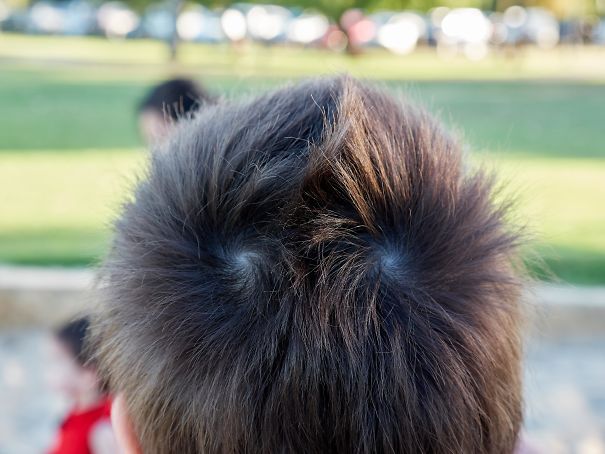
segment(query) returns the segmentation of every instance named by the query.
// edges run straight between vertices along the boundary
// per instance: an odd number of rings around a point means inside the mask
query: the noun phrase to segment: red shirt
[[[110,422],[110,417],[111,403],[109,398],[105,398],[95,406],[80,412],[74,411],[70,412],[61,425],[54,445],[49,452],[49,454],[92,454],[89,443],[89,439],[93,428],[97,423],[105,421]]]

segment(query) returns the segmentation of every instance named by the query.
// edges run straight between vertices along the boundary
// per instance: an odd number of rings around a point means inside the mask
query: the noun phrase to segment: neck
[[[95,389],[93,390],[85,391],[79,394],[76,398],[74,403],[74,407],[76,411],[84,411],[88,409],[97,405],[101,401],[103,397],[102,393]]]

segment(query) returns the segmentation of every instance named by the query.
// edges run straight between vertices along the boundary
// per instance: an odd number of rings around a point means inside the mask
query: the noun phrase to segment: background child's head
[[[148,144],[153,144],[165,138],[175,126],[176,122],[183,118],[187,118],[202,106],[207,103],[213,102],[213,97],[198,83],[189,79],[177,78],[163,82],[152,88],[138,107],[139,127],[142,136]]]
[[[511,453],[521,424],[519,317],[519,282],[513,269],[517,240],[504,223],[504,210],[491,198],[491,179],[464,164],[459,144],[428,115],[400,104],[386,93],[345,77],[315,80],[272,92],[251,101],[209,107],[179,129],[153,158],[149,172],[120,217],[104,280],[104,302],[96,326],[102,366],[118,393],[116,420],[125,446],[147,453],[196,452],[351,452]]]
[[[100,393],[101,389],[96,368],[89,354],[89,350],[86,345],[86,337],[90,321],[86,318],[79,318],[67,323],[55,331],[52,344],[53,362],[51,377],[52,385],[60,392],[73,401],[79,400],[83,397],[89,397]]]

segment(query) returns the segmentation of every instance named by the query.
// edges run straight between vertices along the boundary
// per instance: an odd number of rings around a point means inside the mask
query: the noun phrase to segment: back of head
[[[60,342],[67,348],[70,354],[72,354],[77,363],[82,366],[87,366],[91,365],[92,357],[90,349],[86,342],[87,333],[89,328],[89,321],[87,317],[81,317],[70,321],[61,326],[55,331],[55,335]]]
[[[175,78],[163,82],[153,87],[139,105],[139,111],[143,112],[151,110],[166,116],[175,121],[195,112],[201,106],[213,102],[212,96],[198,83],[193,80],[184,78]]]
[[[270,93],[248,102],[212,106],[185,124],[164,145],[171,153],[155,153],[147,176],[117,222],[114,244],[107,262],[103,304],[96,325],[101,361],[113,387],[123,393],[145,453],[225,452],[460,453],[511,453],[514,447],[521,420],[519,361],[519,283],[513,270],[516,239],[503,222],[503,211],[492,200],[490,179],[464,166],[459,146],[433,119],[394,100],[386,94],[347,77],[314,80]]]

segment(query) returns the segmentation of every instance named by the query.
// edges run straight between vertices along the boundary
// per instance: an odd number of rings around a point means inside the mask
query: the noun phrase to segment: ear
[[[142,452],[139,441],[128,413],[125,400],[123,394],[118,394],[113,400],[111,414],[111,419],[118,445],[121,449],[121,454],[142,454]]]

